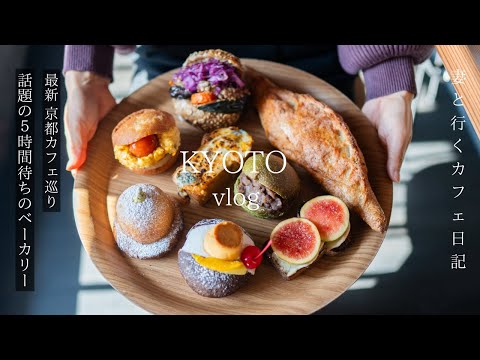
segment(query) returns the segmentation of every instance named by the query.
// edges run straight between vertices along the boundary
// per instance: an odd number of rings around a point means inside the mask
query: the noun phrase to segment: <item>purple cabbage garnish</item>
[[[193,93],[197,91],[197,86],[200,81],[207,81],[214,87],[214,91],[217,96],[224,88],[232,87],[243,88],[245,84],[236,72],[236,68],[229,64],[218,60],[218,59],[213,58],[205,62],[196,63],[181,69],[176,73],[173,76],[174,81],[181,81],[186,89],[190,92]]]

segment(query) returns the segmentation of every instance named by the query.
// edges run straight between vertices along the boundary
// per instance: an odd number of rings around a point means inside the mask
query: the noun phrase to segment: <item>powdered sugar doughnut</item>
[[[136,184],[126,189],[120,196],[117,203],[117,215],[114,221],[113,228],[114,234],[118,247],[129,256],[134,258],[145,259],[163,256],[173,249],[178,241],[184,228],[183,217],[180,207],[175,200],[155,186],[150,184]]]

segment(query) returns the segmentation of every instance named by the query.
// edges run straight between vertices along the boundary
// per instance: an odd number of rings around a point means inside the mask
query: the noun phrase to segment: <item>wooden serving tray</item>
[[[287,282],[265,261],[247,285],[232,295],[221,299],[210,299],[198,295],[188,287],[180,274],[177,263],[177,250],[165,257],[154,260],[140,260],[128,258],[117,248],[111,229],[117,197],[129,186],[136,183],[152,183],[173,196],[177,196],[171,176],[176,167],[181,165],[181,155],[176,165],[163,174],[151,176],[136,175],[123,167],[114,159],[111,138],[111,133],[116,124],[126,115],[143,108],[157,108],[173,113],[168,91],[172,71],[156,78],[117,105],[101,122],[95,136],[89,144],[87,162],[77,173],[73,194],[75,220],[80,237],[86,250],[99,270],[115,289],[142,308],[157,314],[309,314],[323,307],[347,290],[364,272],[375,256],[384,238],[383,234],[376,233],[352,213],[352,242],[344,252],[334,257],[324,257],[311,268],[294,280]],[[265,74],[280,86],[299,92],[308,93],[330,105],[344,117],[364,154],[369,171],[369,178],[380,203],[389,219],[392,205],[392,184],[385,170],[386,154],[378,139],[376,132],[356,105],[340,92],[317,77],[289,66],[261,60],[245,59],[244,64]],[[192,203],[183,207],[186,231],[199,220],[206,218],[220,218],[234,221],[246,229],[257,243],[267,241],[271,231],[280,220],[266,220],[255,218],[236,206],[217,206],[213,198],[204,208]],[[237,125],[249,132],[254,138],[253,150],[272,151],[273,147],[267,141],[259,119],[254,109],[249,107]],[[176,121],[181,133],[181,150],[197,150],[203,133],[183,122]],[[302,182],[301,200],[307,200],[323,192],[306,172],[296,167]],[[296,216],[294,208],[287,217]]]

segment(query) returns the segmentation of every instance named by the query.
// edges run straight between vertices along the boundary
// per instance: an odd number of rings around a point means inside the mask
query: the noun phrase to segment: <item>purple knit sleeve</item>
[[[367,100],[404,90],[416,94],[416,89],[414,71],[414,65],[423,62],[431,53],[433,47],[428,45],[339,45],[338,50],[340,62],[345,71],[351,74],[356,74],[358,71],[363,70],[367,92]]]
[[[108,78],[112,79],[113,59],[115,49],[118,53],[125,54],[131,52],[136,47],[132,45],[65,45],[63,73],[70,70],[85,71],[91,71]]]

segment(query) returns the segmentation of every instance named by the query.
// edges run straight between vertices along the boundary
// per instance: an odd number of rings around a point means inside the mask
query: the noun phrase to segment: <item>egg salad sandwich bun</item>
[[[112,132],[112,141],[114,149],[114,156],[122,165],[134,172],[140,174],[157,174],[163,172],[172,166],[178,157],[180,144],[180,133],[178,128],[172,115],[163,111],[152,109],[144,109],[135,112],[129,115],[119,122]]]

